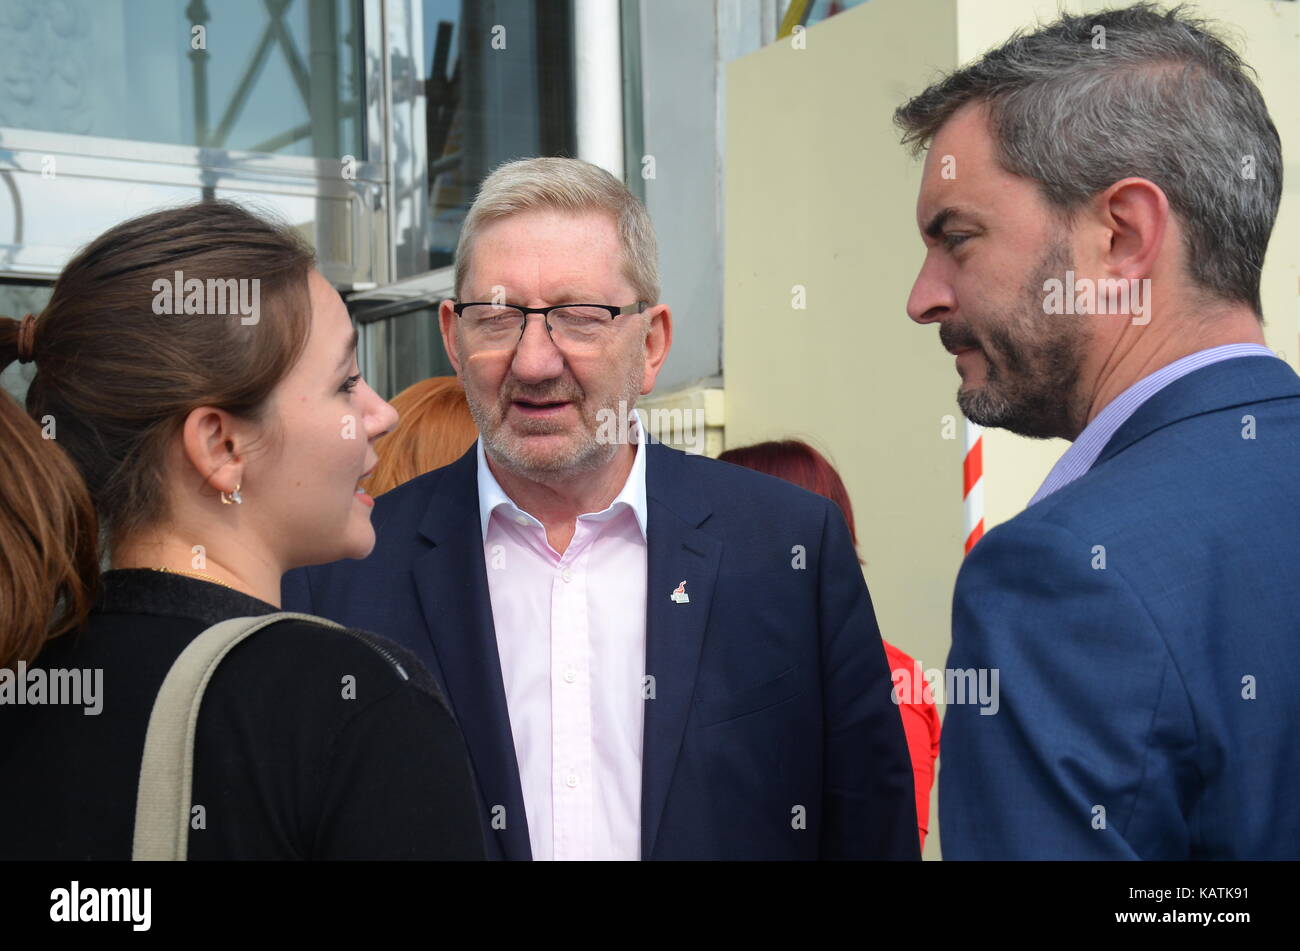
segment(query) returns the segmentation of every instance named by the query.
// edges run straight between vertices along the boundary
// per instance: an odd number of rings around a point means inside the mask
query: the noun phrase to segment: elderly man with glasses
[[[477,773],[489,854],[508,859],[917,859],[911,768],[877,622],[844,520],[831,502],[776,479],[650,442],[634,409],[637,396],[650,393],[671,347],[673,317],[660,298],[655,237],[645,208],[610,174],[579,160],[546,158],[504,164],[486,179],[465,221],[455,265],[456,302],[444,301],[439,314],[444,344],[463,386],[481,438],[459,461],[406,483],[375,501],[376,548],[370,558],[296,572],[285,578],[285,604],[384,634],[420,655],[454,706]]]

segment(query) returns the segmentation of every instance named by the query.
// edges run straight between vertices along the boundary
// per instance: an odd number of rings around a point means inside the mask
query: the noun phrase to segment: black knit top
[[[281,621],[248,637],[224,658],[207,685],[197,724],[189,849],[190,859],[476,859],[485,854],[476,792],[463,737],[436,685],[409,651],[376,636],[298,621]],[[6,830],[0,838],[0,859],[130,859],[139,771],[149,713],[165,674],[185,646],[210,625],[229,618],[276,612],[275,606],[208,581],[147,570],[116,570],[104,574],[102,594],[85,628],[50,641],[36,661],[0,680],[0,809]]]

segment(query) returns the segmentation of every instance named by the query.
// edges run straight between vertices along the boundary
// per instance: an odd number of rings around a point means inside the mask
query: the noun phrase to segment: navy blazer
[[[877,622],[843,516],[830,501],[767,475],[648,442],[646,466],[648,516],[646,673],[655,677],[654,697],[645,701],[640,850],[645,859],[917,859],[918,853],[912,770]],[[452,704],[469,746],[496,857],[528,860],[531,851],[494,630],[479,516],[476,449],[472,448],[456,462],[406,483],[375,500],[376,548],[368,558],[290,572],[283,584],[285,609],[309,612],[388,636],[421,657]],[[676,604],[669,595],[686,578],[690,602]]]
[[[939,795],[942,846],[945,859],[1300,859],[1300,688],[1300,378],[1283,360],[1253,355],[1210,365],[1177,380],[1150,398],[1118,429],[1088,473],[988,533],[966,557],[955,590],[950,668],[1000,668],[1000,702],[996,715],[981,715],[978,706],[949,703],[945,717]]]

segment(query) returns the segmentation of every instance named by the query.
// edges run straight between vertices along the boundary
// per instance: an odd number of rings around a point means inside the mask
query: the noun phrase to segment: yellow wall
[[[874,0],[808,29],[805,50],[794,50],[786,39],[728,66],[725,194],[726,226],[724,353],[727,446],[790,436],[802,436],[828,454],[844,477],[853,501],[861,551],[884,637],[930,667],[942,667],[948,650],[950,593],[962,551],[961,488],[962,430],[955,400],[957,376],[932,327],[928,332],[909,322],[903,307],[920,248],[912,223],[920,169],[898,145],[889,116],[908,90],[920,90],[932,76],[932,64],[953,64],[957,46],[955,0]],[[806,290],[806,310],[792,307],[795,285]],[[933,808],[927,854],[938,851]],[[944,416],[955,418],[954,439],[943,439]]]
[[[802,435],[829,455],[844,476],[853,501],[866,571],[884,636],[929,667],[943,667],[949,649],[951,592],[962,554],[962,425],[955,401],[958,379],[951,357],[939,345],[935,327],[919,328],[905,314],[906,297],[923,258],[914,218],[920,167],[899,145],[890,119],[894,108],[937,77],[1002,42],[1016,29],[1054,18],[1056,3],[1025,0],[875,0],[809,28],[803,50],[784,40],[730,64],[727,75],[725,315],[724,319],[725,445]],[[1265,272],[1264,295],[1270,345],[1297,363],[1297,262],[1300,258],[1299,169],[1300,55],[1298,4],[1251,0],[1208,0],[1199,6],[1206,17],[1235,23],[1283,138],[1288,187]],[[985,431],[986,527],[1019,512],[1067,444]],[[939,857],[937,809],[933,800],[926,858]],[[806,309],[792,307],[796,284],[805,288]],[[953,439],[944,439],[944,417],[956,419]],[[1101,8],[1099,3],[1066,5],[1074,11]]]

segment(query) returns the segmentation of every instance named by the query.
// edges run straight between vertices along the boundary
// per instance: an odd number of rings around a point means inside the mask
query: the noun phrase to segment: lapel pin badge
[[[670,595],[671,600],[676,603],[681,604],[689,603],[690,599],[685,590],[685,586],[687,582],[683,579]]]

